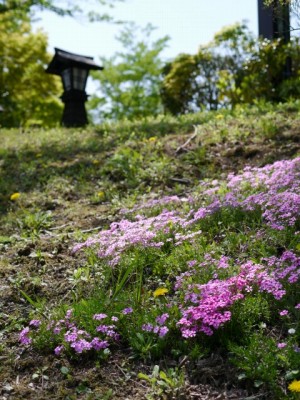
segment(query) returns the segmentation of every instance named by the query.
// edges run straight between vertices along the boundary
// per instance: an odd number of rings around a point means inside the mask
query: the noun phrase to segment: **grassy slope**
[[[276,107],[268,106],[237,110],[233,112],[209,113],[187,116],[180,119],[166,118],[138,123],[123,123],[79,130],[70,129],[20,131],[0,131],[0,211],[1,215],[0,242],[1,249],[0,264],[1,283],[0,287],[1,305],[0,320],[3,343],[1,350],[0,381],[4,382],[3,393],[17,398],[102,398],[113,387],[114,393],[113,398],[144,398],[145,385],[138,380],[134,371],[150,371],[149,367],[138,362],[125,361],[124,353],[116,354],[110,363],[98,369],[92,361],[82,365],[68,360],[56,361],[53,356],[21,351],[17,343],[17,333],[28,321],[32,306],[22,297],[21,290],[34,299],[41,299],[50,308],[64,299],[65,303],[84,292],[84,284],[74,281],[74,271],[84,264],[84,255],[72,256],[70,250],[74,243],[86,237],[92,232],[108,226],[110,222],[120,219],[119,210],[125,207],[132,207],[137,201],[141,202],[164,195],[188,195],[196,191],[199,180],[225,177],[229,171],[239,171],[245,164],[261,166],[279,159],[288,159],[300,154],[300,102]],[[197,380],[194,386],[189,383],[191,391],[198,392],[198,397],[210,394],[211,400],[222,393],[222,379],[227,380],[223,371],[217,378]],[[73,372],[69,377],[59,372],[61,365]],[[10,194],[20,191],[21,195],[17,201],[10,201]],[[214,369],[221,361],[216,359]],[[37,366],[44,367],[44,373]],[[52,378],[59,373],[59,379]],[[51,380],[43,379],[43,374]]]

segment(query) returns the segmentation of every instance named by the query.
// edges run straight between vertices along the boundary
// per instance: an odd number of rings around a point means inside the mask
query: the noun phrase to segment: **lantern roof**
[[[85,56],[80,55],[68,52],[61,49],[55,48],[55,54],[46,71],[48,73],[52,74],[61,75],[61,72],[66,69],[72,67],[76,67],[87,70],[101,70],[104,68],[98,65],[94,62],[93,57]]]

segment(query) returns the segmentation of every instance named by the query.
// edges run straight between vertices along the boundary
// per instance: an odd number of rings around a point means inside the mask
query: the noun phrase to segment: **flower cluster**
[[[54,348],[54,353],[57,355],[69,350],[73,351],[78,354],[89,351],[99,351],[108,348],[111,343],[119,341],[120,337],[115,324],[110,323],[110,321],[117,323],[120,319],[116,316],[109,317],[107,314],[101,313],[93,315],[93,320],[98,321],[106,321],[95,327],[94,335],[86,331],[77,327],[72,317],[73,312],[70,308],[66,313],[65,317],[57,321],[53,320],[48,323],[46,329],[52,333],[56,343],[61,342]],[[32,320],[29,324],[29,326],[24,328],[19,335],[19,340],[22,345],[28,345],[32,343],[32,336],[34,336],[34,332],[29,329],[32,328],[39,329],[41,322],[40,320]],[[133,312],[132,308],[126,308],[121,312],[124,316]]]
[[[191,269],[177,277],[175,285],[175,290],[182,290],[184,294],[185,304],[181,307],[182,318],[178,321],[183,337],[187,338],[196,336],[197,332],[203,332],[207,335],[212,335],[214,331],[219,328],[231,319],[231,313],[230,309],[233,303],[244,298],[246,294],[257,291],[271,294],[276,300],[280,300],[285,295],[284,282],[287,281],[291,284],[298,282],[300,277],[300,258],[293,253],[289,251],[282,254],[279,258],[273,257],[262,260],[268,265],[256,264],[250,261],[243,264],[239,267],[239,273],[233,276],[223,280],[217,279],[213,279],[204,284],[189,283],[190,277],[197,275],[197,269]],[[226,268],[228,264],[228,258],[221,257],[219,264],[219,268]],[[279,316],[284,316],[288,315],[288,310],[282,310]],[[275,264],[277,268],[273,268]]]
[[[152,199],[137,205],[130,209],[122,209],[120,212],[123,214],[132,213],[138,211],[147,209],[151,209],[155,207],[161,207],[165,206],[169,204],[179,204],[188,202],[193,200],[190,198],[181,198],[177,196],[164,196],[158,199]]]
[[[142,331],[149,332],[153,332],[153,333],[158,335],[161,338],[165,336],[169,331],[169,329],[165,324],[168,318],[169,318],[169,314],[168,313],[164,313],[163,315],[157,316],[155,322],[156,320],[157,325],[149,324],[151,323],[143,324],[142,327]]]
[[[282,230],[286,226],[293,226],[299,217],[300,213],[300,157],[290,161],[282,161],[260,168],[254,168],[246,167],[240,175],[229,174],[227,184],[221,190],[226,193],[218,196],[218,187],[216,181],[208,204],[199,208],[180,215],[179,212],[165,210],[155,217],[145,217],[141,215],[134,216],[135,220],[131,221],[124,219],[119,222],[112,223],[109,229],[101,231],[98,235],[88,238],[85,242],[77,244],[73,249],[74,253],[84,247],[98,247],[98,256],[108,260],[110,265],[115,266],[119,262],[121,254],[132,246],[153,247],[161,248],[164,243],[161,239],[161,234],[165,234],[165,242],[173,241],[175,245],[179,245],[186,241],[191,241],[201,234],[201,231],[194,232],[189,230],[196,222],[213,214],[223,208],[239,208],[245,211],[260,209],[265,223],[277,230]],[[136,206],[133,210],[172,203],[180,203],[184,202],[193,203],[193,199],[187,198],[181,199],[176,196],[170,196],[157,200],[152,200],[143,206]],[[173,236],[167,237],[172,232]]]
[[[113,266],[119,262],[121,254],[126,250],[133,246],[154,247],[160,248],[164,243],[158,240],[159,236],[163,231],[166,235],[170,230],[170,226],[181,226],[186,221],[178,215],[178,213],[165,210],[162,213],[155,217],[145,218],[140,215],[136,216],[136,220],[132,222],[126,219],[122,220],[119,222],[111,224],[110,229],[102,231],[96,236],[90,238],[85,242],[76,245],[73,250],[75,252],[84,247],[99,246],[98,257],[110,260],[109,263]],[[178,237],[178,240],[184,240],[184,237]]]

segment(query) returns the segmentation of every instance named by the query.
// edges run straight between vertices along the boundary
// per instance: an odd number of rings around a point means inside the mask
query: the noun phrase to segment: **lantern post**
[[[85,103],[88,97],[85,91],[88,75],[90,70],[102,70],[103,67],[96,65],[92,57],[90,57],[79,55],[55,48],[55,54],[46,71],[48,73],[61,76],[64,92],[61,98],[65,105],[62,120],[62,125],[68,127],[77,127],[84,126],[88,123]]]

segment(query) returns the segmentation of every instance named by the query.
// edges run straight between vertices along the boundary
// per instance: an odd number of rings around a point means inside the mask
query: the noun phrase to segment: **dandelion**
[[[153,293],[153,296],[156,297],[162,296],[166,294],[167,292],[168,294],[168,289],[164,288],[160,288],[156,289]]]
[[[21,195],[19,192],[15,192],[17,193],[13,193],[10,197],[10,200],[13,201],[14,201],[18,200]]]
[[[99,199],[102,200],[105,198],[105,194],[104,191],[99,191],[97,194]]]
[[[300,392],[300,381],[298,381],[294,380],[293,382],[289,384],[288,389],[293,392]]]

